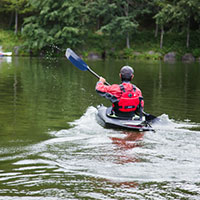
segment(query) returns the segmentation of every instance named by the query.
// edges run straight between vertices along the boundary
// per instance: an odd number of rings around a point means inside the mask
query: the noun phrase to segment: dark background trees
[[[166,0],[75,0],[22,0],[0,0],[0,15],[1,19],[0,24],[0,29],[11,29],[17,35],[23,35],[24,43],[27,49],[40,51],[47,49],[52,45],[60,48],[73,47],[86,48],[93,45],[99,48],[103,51],[106,48],[118,47],[123,48],[133,48],[139,34],[141,36],[140,40],[143,40],[143,32],[148,31],[155,32],[155,36],[159,41],[159,48],[166,47],[165,36],[172,33],[178,37],[185,40],[184,48],[200,48],[200,44],[194,44],[194,40],[193,35],[198,35],[200,31],[200,0],[174,0],[170,1]],[[153,36],[149,34],[149,39]]]

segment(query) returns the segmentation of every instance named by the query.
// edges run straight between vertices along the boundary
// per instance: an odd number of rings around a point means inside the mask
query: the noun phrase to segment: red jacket
[[[108,99],[112,102],[114,110],[115,110],[115,108],[123,112],[135,111],[137,108],[137,103],[139,107],[139,98],[140,96],[142,98],[142,94],[139,88],[129,82],[124,82],[120,85],[116,84],[109,86],[104,85],[102,82],[97,82],[96,89],[97,92],[102,96]],[[131,97],[132,99],[133,105],[136,105],[135,109],[133,108],[128,109],[126,110],[122,108],[120,110],[118,104],[120,104],[120,98],[121,100],[122,96],[127,95],[124,93],[130,93],[130,91],[133,91],[132,96],[138,97],[138,98],[135,98]],[[143,107],[144,107],[144,102],[145,101],[141,100],[140,106]],[[124,99],[122,104],[126,104],[126,100],[125,102]],[[124,87],[124,91],[123,93],[123,89]],[[136,100],[133,100],[134,99]]]

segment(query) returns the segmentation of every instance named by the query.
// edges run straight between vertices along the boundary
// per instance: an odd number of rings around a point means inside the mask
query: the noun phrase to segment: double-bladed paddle
[[[70,62],[75,66],[81,70],[84,71],[88,71],[99,79],[101,77],[92,70],[90,68],[74,51],[69,48],[67,48],[65,55]],[[158,118],[150,114],[146,113],[143,110],[143,115],[144,115],[147,121],[152,121]],[[111,85],[107,82],[105,82],[106,85]]]

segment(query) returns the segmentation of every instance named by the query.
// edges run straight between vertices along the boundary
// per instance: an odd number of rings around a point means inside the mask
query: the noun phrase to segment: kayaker
[[[121,79],[122,83],[120,85],[116,84],[111,85],[109,86],[105,85],[106,80],[102,77],[100,77],[100,78],[96,85],[96,90],[99,95],[104,97],[108,99],[112,102],[112,105],[111,114],[119,117],[128,118],[132,118],[135,114],[135,113],[139,114],[140,117],[142,117],[142,113],[144,105],[144,103],[141,90],[137,87],[135,85],[131,84],[131,80],[133,79],[134,75],[134,71],[132,67],[128,66],[123,66],[120,71],[119,75]]]

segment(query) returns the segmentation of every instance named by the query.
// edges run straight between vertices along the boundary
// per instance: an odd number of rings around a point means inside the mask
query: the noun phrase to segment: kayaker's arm
[[[114,103],[119,100],[116,98],[121,94],[119,91],[119,95],[116,91],[116,88],[119,87],[117,84],[112,85],[108,86],[103,84],[107,82],[105,82],[106,80],[104,78],[100,77],[100,78],[96,85],[96,89],[95,87],[97,93],[101,96],[104,97],[109,100],[113,103]]]
[[[107,86],[106,83],[105,85],[106,81],[103,77],[100,77],[99,80],[96,85],[96,91],[102,93],[110,93],[110,91],[109,91],[112,86]]]

